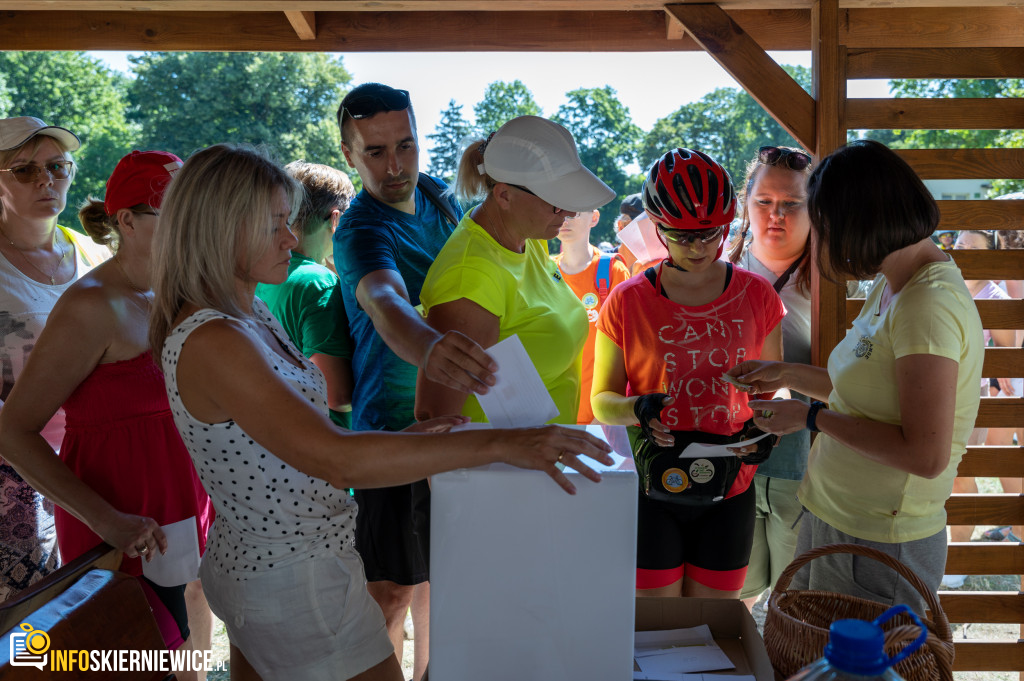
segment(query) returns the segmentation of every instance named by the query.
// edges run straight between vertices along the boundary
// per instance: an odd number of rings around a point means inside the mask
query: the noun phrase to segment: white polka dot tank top
[[[204,560],[214,562],[213,567],[219,572],[244,580],[245,574],[280,566],[326,552],[353,551],[356,504],[346,492],[335,488],[325,481],[305,474],[281,460],[246,434],[234,421],[209,424],[197,420],[185,409],[178,392],[176,365],[184,343],[192,331],[212,319],[233,319],[247,325],[257,321],[240,320],[213,309],[203,309],[186,318],[167,338],[161,356],[173,418],[194,463],[199,476],[217,511]],[[285,332],[261,300],[256,299],[253,312],[302,365],[298,368],[260,341],[265,357],[284,380],[322,412],[327,413],[326,386],[323,374],[292,345]]]

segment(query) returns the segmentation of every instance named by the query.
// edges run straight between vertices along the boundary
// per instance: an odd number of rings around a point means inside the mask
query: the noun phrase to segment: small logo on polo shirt
[[[870,358],[873,348],[873,342],[867,337],[862,335],[855,348],[855,356],[859,358]]]

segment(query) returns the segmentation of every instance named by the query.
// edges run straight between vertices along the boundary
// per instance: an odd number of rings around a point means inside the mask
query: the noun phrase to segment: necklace
[[[121,263],[119,258],[116,255],[112,260],[130,287],[136,292],[145,294],[149,290],[138,287],[127,274]]]
[[[48,278],[51,285],[55,285],[55,278],[61,267],[66,256],[67,250],[59,243],[59,239],[57,233],[54,234],[54,242],[60,249],[60,257],[56,265],[51,273],[47,273],[33,263],[5,232],[0,226],[0,233],[21,256],[26,263],[38,272]]]

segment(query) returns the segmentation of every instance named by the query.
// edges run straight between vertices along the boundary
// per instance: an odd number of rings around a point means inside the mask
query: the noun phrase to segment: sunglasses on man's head
[[[664,235],[667,240],[680,245],[692,245],[698,241],[705,245],[710,244],[722,236],[725,230],[725,225],[703,230],[680,230],[667,228],[658,223],[658,230]]]
[[[69,178],[73,164],[70,160],[46,162],[42,165],[26,164],[4,169],[0,169],[0,172],[10,172],[13,177],[20,183],[30,183],[35,182],[44,171],[54,180],[63,180]]]
[[[389,89],[373,93],[369,93],[357,96],[346,102],[342,109],[342,120],[347,116],[357,120],[367,118],[381,112],[401,111],[409,108],[410,104],[409,92],[405,90]]]
[[[810,156],[802,152],[786,148],[773,146],[764,146],[759,149],[758,155],[758,159],[762,164],[774,166],[781,164],[790,169],[796,171],[801,171],[807,168],[811,164],[812,160]]]

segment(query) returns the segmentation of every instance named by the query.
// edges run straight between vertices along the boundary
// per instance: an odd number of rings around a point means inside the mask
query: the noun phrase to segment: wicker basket
[[[932,618],[920,617],[928,632],[927,642],[906,659],[894,666],[895,671],[908,681],[952,681],[953,644],[949,622],[936,597],[915,574],[899,561],[873,548],[851,544],[836,544],[813,549],[796,558],[782,573],[768,600],[764,634],[766,648],[778,679],[789,678],[802,668],[821,657],[828,640],[828,631],[832,622],[842,619],[874,620],[889,607],[870,600],[832,592],[805,590],[789,590],[789,585],[798,570],[812,560],[825,555],[850,553],[874,559],[892,568],[913,586],[927,602]],[[887,655],[894,656],[915,639],[921,632],[906,615],[899,615],[885,623]]]

